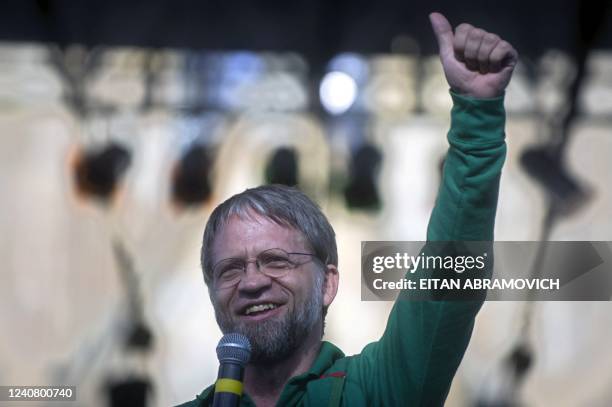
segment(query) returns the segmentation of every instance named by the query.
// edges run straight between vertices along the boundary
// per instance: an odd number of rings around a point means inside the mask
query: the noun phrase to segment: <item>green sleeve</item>
[[[391,312],[385,332],[380,340],[367,346],[359,356],[354,359],[350,373],[364,391],[368,405],[443,406],[452,381],[470,339],[476,314],[482,305],[481,301],[400,301],[396,302]],[[504,130],[505,120],[503,98],[477,100],[451,93],[454,104],[451,114],[451,128],[448,134],[449,148],[445,162],[443,177],[427,231],[427,241],[492,241],[500,177],[506,151]]]

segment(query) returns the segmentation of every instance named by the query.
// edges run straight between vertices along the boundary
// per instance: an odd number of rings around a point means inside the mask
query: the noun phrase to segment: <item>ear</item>
[[[337,293],[339,282],[339,274],[338,270],[336,266],[331,264],[327,264],[325,272],[325,277],[323,289],[324,290],[323,305],[324,307],[328,307],[333,301]]]

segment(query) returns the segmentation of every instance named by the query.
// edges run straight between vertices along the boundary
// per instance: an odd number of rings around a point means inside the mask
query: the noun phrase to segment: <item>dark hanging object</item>
[[[150,380],[144,376],[134,376],[126,379],[110,381],[107,386],[107,391],[109,406],[112,407],[144,407],[149,405],[149,396],[153,389],[153,386]]]
[[[127,337],[126,346],[129,349],[139,350],[144,351],[148,351],[152,349],[153,343],[153,335],[149,327],[142,322],[138,322],[133,325],[130,330]]]
[[[344,193],[347,204],[350,208],[368,210],[375,210],[380,208],[381,204],[376,180],[378,169],[382,160],[382,155],[376,147],[370,144],[363,144],[354,153],[352,157],[349,181],[344,191]]]
[[[202,145],[194,145],[188,149],[177,164],[173,175],[172,194],[173,201],[184,206],[192,206],[202,204],[208,200],[212,191],[212,187],[210,181],[210,174],[212,161],[209,149]]]
[[[298,182],[297,156],[294,149],[285,147],[281,147],[274,152],[265,170],[265,177],[268,184],[281,184],[289,186],[295,186]]]
[[[131,161],[131,154],[126,148],[116,143],[111,143],[102,148],[90,151],[78,158],[75,167],[74,178],[77,190],[84,195],[92,196],[101,200],[106,201],[110,200],[116,189],[119,180],[123,175],[129,166]]]
[[[568,214],[579,208],[588,200],[589,196],[587,189],[580,184],[567,170],[559,156],[547,149],[539,147],[526,150],[521,154],[521,163],[527,173],[537,181],[545,190],[551,198],[552,203],[558,212]]]
[[[522,381],[528,372],[532,365],[533,361],[533,353],[529,346],[525,344],[518,344],[507,358],[506,362],[509,368],[514,375],[514,379],[518,382]]]

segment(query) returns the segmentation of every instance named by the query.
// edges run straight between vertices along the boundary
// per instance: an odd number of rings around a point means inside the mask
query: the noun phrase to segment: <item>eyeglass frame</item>
[[[230,257],[222,259],[215,263],[212,268],[212,285],[216,290],[221,289],[225,289],[233,287],[239,284],[242,279],[246,274],[247,268],[250,263],[255,263],[257,270],[266,276],[273,279],[283,278],[292,270],[294,270],[303,265],[311,261],[318,261],[325,265],[317,256],[315,253],[289,252],[281,248],[269,248],[260,252],[254,257],[246,258],[246,259],[238,257]],[[260,259],[259,258],[262,254],[272,250],[279,250],[288,255],[297,255],[310,256],[309,260],[299,263],[294,262],[287,258],[290,266],[286,268],[283,275],[276,276],[272,276],[263,271],[261,264],[259,264]],[[223,262],[228,260],[235,260],[242,261],[242,271],[243,275],[234,283],[225,287],[217,287],[217,282],[218,276],[216,270],[217,266]]]

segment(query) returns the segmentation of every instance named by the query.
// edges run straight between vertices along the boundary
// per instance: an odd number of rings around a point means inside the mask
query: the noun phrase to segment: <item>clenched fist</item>
[[[454,33],[448,21],[441,13],[431,13],[429,17],[439,46],[439,53],[445,75],[452,90],[458,93],[478,98],[491,98],[499,96],[503,93],[510,80],[518,58],[516,50],[508,43],[495,34],[491,33],[464,23],[457,26]]]

